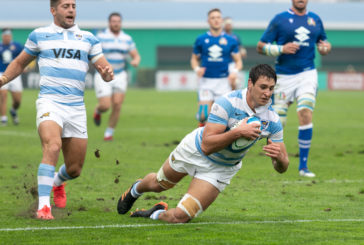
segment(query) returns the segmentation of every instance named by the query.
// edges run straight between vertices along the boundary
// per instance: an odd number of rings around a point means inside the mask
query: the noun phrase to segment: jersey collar
[[[80,30],[78,26],[78,25],[75,24],[75,25],[70,28],[66,29],[62,28],[63,27],[58,26],[53,22],[51,25],[51,26],[57,33],[61,33],[65,31],[76,32]]]
[[[289,13],[292,15],[302,16],[307,15],[307,14],[308,13],[307,8],[304,14],[303,15],[299,15],[295,13],[293,9],[289,8],[288,10],[288,14]]]

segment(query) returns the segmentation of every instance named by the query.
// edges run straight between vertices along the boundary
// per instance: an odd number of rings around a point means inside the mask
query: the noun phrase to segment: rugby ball
[[[233,150],[242,150],[249,147],[250,146],[255,143],[258,139],[253,140],[242,137],[233,142],[232,145],[231,144]],[[256,124],[260,127],[260,131],[262,129],[262,125],[260,119],[254,116],[248,117],[247,124]],[[241,120],[235,124],[231,129],[233,129],[241,125],[241,124],[243,120]]]

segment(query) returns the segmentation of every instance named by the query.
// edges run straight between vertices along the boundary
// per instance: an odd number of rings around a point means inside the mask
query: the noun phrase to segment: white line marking
[[[86,226],[72,226],[50,227],[34,227],[12,228],[0,228],[0,232],[5,231],[9,232],[12,231],[26,231],[47,230],[58,230],[81,229],[98,229],[121,228],[129,228],[152,227],[159,227],[168,226],[183,225],[187,226],[196,225],[228,225],[251,224],[269,224],[292,223],[301,223],[324,222],[364,222],[364,219],[329,219],[327,220],[277,220],[255,221],[247,221],[225,222],[202,222],[198,223],[176,224],[120,224],[108,225]]]
[[[334,183],[338,184],[347,183],[363,183],[364,181],[363,179],[351,180],[347,179],[339,180],[335,179],[327,180],[316,180],[312,179],[314,180],[305,180],[287,181],[282,181],[283,184],[311,184],[316,183],[314,184],[327,183]]]
[[[0,130],[0,135],[14,136],[29,137],[35,137],[39,136],[35,133],[27,133],[23,132],[25,133],[14,131],[4,130]]]

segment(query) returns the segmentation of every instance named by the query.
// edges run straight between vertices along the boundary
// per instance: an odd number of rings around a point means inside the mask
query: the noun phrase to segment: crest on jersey
[[[78,40],[81,40],[82,39],[82,35],[80,34],[75,34],[75,38]]]
[[[221,37],[219,41],[219,44],[222,45],[227,45],[227,39],[225,37]]]
[[[316,24],[313,18],[309,17],[307,20],[308,25],[315,26]]]
[[[262,130],[261,128],[262,131],[267,129],[269,125],[269,121],[263,120],[261,120]]]
[[[15,45],[11,45],[10,48],[10,50],[14,51],[16,49]]]

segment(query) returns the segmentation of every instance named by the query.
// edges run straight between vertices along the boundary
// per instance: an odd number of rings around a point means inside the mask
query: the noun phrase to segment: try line
[[[153,227],[157,227],[182,225],[186,226],[203,225],[225,225],[248,224],[270,224],[293,223],[301,223],[324,222],[364,222],[364,219],[330,219],[326,220],[277,220],[255,221],[247,221],[225,222],[202,222],[198,223],[176,224],[123,224],[107,225],[85,226],[71,226],[49,227],[33,227],[11,228],[0,228],[0,232],[8,231],[6,232],[15,231],[26,231],[49,230],[58,230],[81,229],[99,229],[122,228],[130,228]]]

